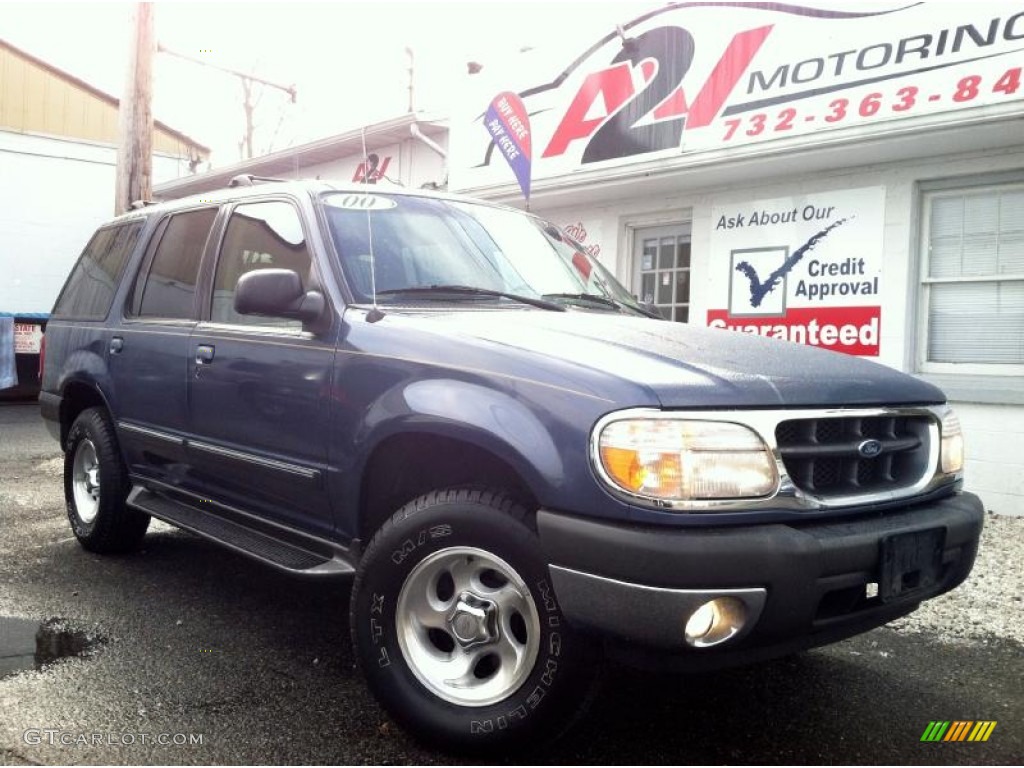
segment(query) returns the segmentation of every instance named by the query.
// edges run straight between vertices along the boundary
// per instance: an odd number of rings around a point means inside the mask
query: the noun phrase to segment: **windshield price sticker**
[[[333,207],[348,210],[373,211],[392,209],[398,204],[391,198],[378,195],[357,193],[332,195],[326,199],[326,203]]]

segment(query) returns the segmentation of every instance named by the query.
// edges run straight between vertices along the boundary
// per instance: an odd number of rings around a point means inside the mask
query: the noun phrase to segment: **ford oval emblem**
[[[883,447],[881,442],[875,439],[868,439],[860,443],[857,447],[858,454],[865,458],[874,458],[880,455]]]

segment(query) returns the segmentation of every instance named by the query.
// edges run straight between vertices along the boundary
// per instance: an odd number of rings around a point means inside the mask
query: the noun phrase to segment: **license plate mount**
[[[945,528],[936,528],[920,531],[890,535],[881,540],[881,570],[879,588],[879,595],[883,603],[910,597],[913,593],[926,590],[937,584],[941,576],[943,547],[945,538]]]

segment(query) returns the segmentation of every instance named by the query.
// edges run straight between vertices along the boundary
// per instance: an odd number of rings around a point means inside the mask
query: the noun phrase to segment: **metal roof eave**
[[[410,128],[417,123],[423,132],[430,136],[442,136],[447,133],[446,120],[416,113],[410,113],[405,115],[254,158],[210,171],[162,183],[154,187],[154,196],[163,199],[170,199],[224,187],[235,176],[246,174],[269,176],[297,172],[305,168],[362,153],[364,134],[367,150],[401,142],[411,137]]]
[[[120,103],[118,99],[73,75],[29,53],[5,40],[0,37],[0,46],[9,50],[33,64],[110,105],[119,109]],[[205,154],[210,154],[210,148],[206,146],[159,120],[154,119],[154,128],[159,129],[181,142]]]

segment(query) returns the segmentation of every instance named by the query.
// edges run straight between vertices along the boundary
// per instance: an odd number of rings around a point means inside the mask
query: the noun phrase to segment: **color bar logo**
[[[974,742],[988,741],[998,721],[930,721],[919,741],[926,742],[961,742],[965,741]]]

